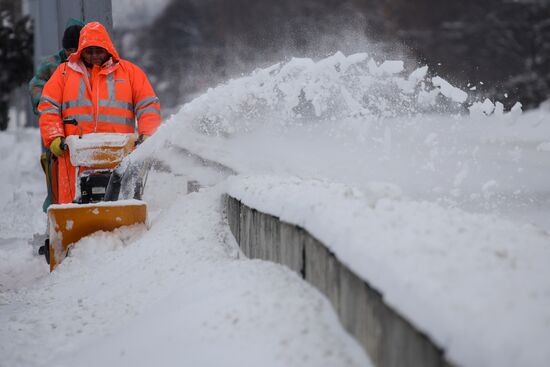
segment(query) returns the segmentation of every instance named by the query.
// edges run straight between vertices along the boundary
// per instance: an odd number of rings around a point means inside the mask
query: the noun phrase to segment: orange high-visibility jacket
[[[72,125],[63,125],[63,119],[76,119],[84,134],[95,132],[104,132],[135,133],[137,119],[137,134],[152,135],[161,123],[159,100],[145,74],[140,68],[128,61],[120,59],[105,28],[99,22],[90,22],[81,30],[78,50],[69,57],[68,62],[60,64],[45,86],[38,107],[40,115],[39,123],[43,142],[47,148],[55,138],[79,134],[81,129]],[[68,153],[58,159],[58,193],[55,203],[69,203],[75,198],[75,168],[71,164]],[[104,65],[87,69],[80,57],[83,49],[91,46],[102,47],[110,53],[111,57]]]

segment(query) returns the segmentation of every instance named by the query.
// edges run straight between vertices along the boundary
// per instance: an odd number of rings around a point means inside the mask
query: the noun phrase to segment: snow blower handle
[[[64,125],[73,125],[78,127],[80,131],[79,138],[80,139],[82,139],[83,132],[82,131],[82,127],[79,125],[77,120],[73,118],[74,119],[64,119],[63,122]]]

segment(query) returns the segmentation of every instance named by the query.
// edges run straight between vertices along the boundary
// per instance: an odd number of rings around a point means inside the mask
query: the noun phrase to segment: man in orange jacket
[[[161,123],[160,103],[144,72],[137,66],[126,60],[121,59],[113,45],[105,28],[99,22],[90,22],[81,30],[78,48],[76,52],[70,55],[67,62],[61,63],[44,87],[38,108],[40,115],[39,124],[43,142],[57,158],[57,172],[52,172],[54,183],[54,204],[71,203],[75,195],[75,167],[71,165],[70,159],[64,150],[64,138],[69,135],[85,134],[94,132],[113,133],[135,133],[137,119],[137,132],[142,139],[152,135]],[[62,124],[64,119],[75,119],[79,126],[67,125]]]

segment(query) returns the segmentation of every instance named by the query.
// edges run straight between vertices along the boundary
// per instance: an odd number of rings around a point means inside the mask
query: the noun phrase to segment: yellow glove
[[[63,139],[60,137],[56,137],[51,143],[49,148],[52,153],[57,157],[59,157],[63,155],[65,146]]]

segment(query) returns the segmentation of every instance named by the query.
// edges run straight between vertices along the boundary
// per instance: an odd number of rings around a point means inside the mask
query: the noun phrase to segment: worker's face
[[[84,62],[89,65],[97,65],[101,66],[109,59],[110,55],[106,49],[99,47],[92,46],[83,49],[81,55]]]

